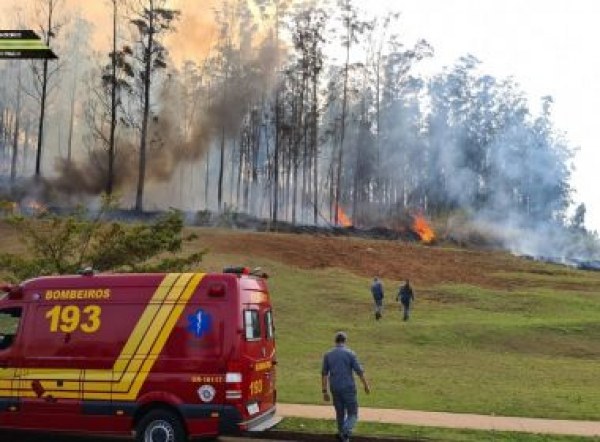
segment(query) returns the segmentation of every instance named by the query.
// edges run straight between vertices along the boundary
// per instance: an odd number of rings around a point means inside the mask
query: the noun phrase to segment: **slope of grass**
[[[211,253],[206,258],[205,266],[214,271],[229,263],[261,265],[273,275],[269,282],[276,313],[279,367],[279,398],[282,402],[321,403],[319,378],[322,353],[331,347],[334,331],[345,330],[349,333],[349,346],[357,352],[374,387],[371,396],[361,395],[361,405],[368,406],[523,416],[582,419],[600,419],[600,384],[598,377],[600,366],[600,297],[596,294],[563,291],[529,286],[520,291],[492,290],[458,284],[447,284],[430,287],[416,287],[417,299],[412,320],[407,323],[401,321],[398,307],[391,300],[392,290],[388,290],[383,321],[374,322],[369,286],[370,280],[339,269],[306,270],[251,256]],[[385,281],[391,289],[398,281]]]
[[[600,274],[519,260],[502,253],[488,254],[459,250],[428,248],[394,242],[323,238],[301,235],[271,235],[198,228],[199,240],[185,247],[200,249],[209,246],[210,252],[205,258],[202,270],[219,271],[226,265],[260,266],[269,272],[277,335],[279,400],[283,402],[321,403],[320,370],[322,354],[331,347],[335,330],[348,331],[350,347],[356,351],[372,384],[373,394],[360,396],[361,405],[368,406],[505,415],[599,420],[600,413]],[[393,300],[405,261],[414,280],[417,299],[411,321],[404,323]],[[386,289],[386,309],[382,321],[374,321],[369,286],[373,269],[383,276]],[[13,252],[21,247],[15,239],[5,237],[4,242]]]

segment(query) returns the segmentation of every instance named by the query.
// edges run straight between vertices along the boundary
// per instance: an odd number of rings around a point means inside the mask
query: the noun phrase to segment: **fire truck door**
[[[27,356],[22,363],[23,370],[19,377],[19,385],[22,396],[21,400],[20,427],[29,429],[42,430],[62,429],[79,430],[81,425],[81,399],[83,372],[80,368],[81,363],[75,356],[78,352],[77,330],[63,329],[61,323],[53,324],[51,315],[58,311],[59,306],[45,304],[36,306],[29,312],[34,314],[27,320],[33,325],[27,329],[30,337],[23,349]]]
[[[47,375],[37,370],[23,370],[18,382],[21,390],[25,394],[21,399],[21,410],[19,427],[24,428],[42,430],[62,429],[67,428],[74,430],[81,429],[77,426],[81,412],[81,374],[73,377],[71,373],[65,375],[65,379],[60,379],[60,374],[50,370]]]

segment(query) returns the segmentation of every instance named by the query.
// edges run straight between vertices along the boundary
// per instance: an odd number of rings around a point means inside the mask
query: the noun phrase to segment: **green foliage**
[[[10,201],[0,200],[0,215],[9,214],[13,213],[15,209],[15,203]]]
[[[158,262],[153,264],[147,264],[138,266],[136,270],[142,272],[183,272],[197,265],[201,261],[205,251],[194,253],[184,257],[171,257],[165,258]]]
[[[28,259],[18,255],[4,253],[0,253],[0,268],[4,274],[5,271],[11,274],[6,278],[13,282],[18,282],[29,278],[35,275],[48,275],[53,273],[52,268],[48,261],[41,259]]]
[[[163,215],[151,224],[137,224],[131,225],[118,222],[102,222],[107,212],[116,207],[116,199],[104,196],[101,208],[93,218],[87,209],[80,207],[70,216],[60,216],[52,214],[42,214],[36,217],[12,216],[7,219],[8,223],[14,227],[28,248],[29,256],[23,256],[4,253],[0,255],[0,267],[11,274],[11,279],[18,281],[36,276],[56,274],[71,274],[88,265],[98,271],[182,271],[195,267],[202,259],[204,251],[195,252],[187,256],[176,256],[181,250],[184,241],[191,241],[193,237],[183,238],[183,221],[181,213],[177,211],[171,211]]]
[[[385,440],[389,438],[396,440],[448,441],[467,442],[500,441],[523,442],[593,442],[599,440],[596,438],[572,436],[537,434],[521,432],[491,430],[487,431],[481,430],[457,429],[403,425],[369,422],[363,422],[359,420],[354,432],[357,437],[376,437]],[[314,433],[333,433],[336,424],[333,420],[298,418],[286,418],[276,426],[278,430],[299,432],[314,435]]]

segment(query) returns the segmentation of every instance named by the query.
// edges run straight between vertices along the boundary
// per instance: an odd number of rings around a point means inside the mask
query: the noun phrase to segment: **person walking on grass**
[[[415,299],[413,291],[408,279],[404,283],[400,288],[397,297],[397,301],[399,301],[403,308],[403,320],[407,322],[409,318],[410,306],[412,302]]]
[[[358,407],[357,392],[353,374],[356,373],[359,377],[366,393],[370,393],[369,383],[366,379],[362,368],[355,353],[346,346],[347,335],[343,332],[338,332],[335,336],[335,347],[327,352],[323,357],[322,370],[322,389],[324,400],[328,403],[331,399],[328,390],[328,383],[333,401],[333,405],[335,409],[338,433],[337,440],[344,442],[349,442],[354,427],[358,418]]]
[[[378,277],[374,277],[373,282],[371,286],[371,291],[373,298],[375,306],[375,319],[378,320],[382,317],[383,306],[384,292],[383,285]]]

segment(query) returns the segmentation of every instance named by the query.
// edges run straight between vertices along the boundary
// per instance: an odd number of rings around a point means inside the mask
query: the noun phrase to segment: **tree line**
[[[570,184],[574,149],[553,122],[551,96],[532,104],[514,79],[487,75],[477,57],[467,54],[440,72],[425,75],[420,66],[436,52],[425,39],[407,43],[402,34],[404,18],[398,12],[372,17],[351,0],[220,0],[213,10],[210,50],[203,55],[191,54],[178,66],[173,59],[173,35],[186,12],[170,9],[166,0],[106,0],[106,13],[111,15],[111,30],[95,30],[110,36],[110,49],[90,56],[92,27],[83,17],[67,20],[60,17],[61,0],[36,0],[42,9],[44,39],[61,55],[60,61],[0,64],[0,160],[5,178],[16,187],[20,177],[32,177],[57,191],[73,195],[121,192],[137,211],[149,206],[177,206],[187,210],[240,211],[276,222],[338,224],[339,207],[359,226],[388,225],[407,212],[418,211],[437,217],[460,210],[498,220],[515,219],[530,226],[543,221],[566,225],[584,222],[566,217],[574,195]],[[169,189],[166,195],[146,189],[153,182]],[[43,128],[52,121],[52,138]],[[44,153],[53,145],[53,155]]]

